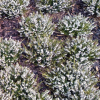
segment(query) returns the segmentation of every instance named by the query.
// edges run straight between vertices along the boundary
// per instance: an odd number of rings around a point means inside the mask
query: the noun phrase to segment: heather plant
[[[92,41],[92,39],[88,37],[86,36],[88,35],[81,35],[71,39],[66,39],[65,43],[64,44],[64,51],[63,51],[65,55],[63,58],[64,59],[59,60],[58,64],[56,64],[50,68],[50,70],[44,73],[43,74],[46,79],[45,84],[50,87],[50,88],[53,93],[53,97],[58,100],[92,100],[97,99],[100,97],[99,94],[100,91],[96,90],[96,88],[94,88],[94,86],[98,81],[98,79],[94,76],[96,75],[92,75],[91,68],[91,67],[94,62],[96,58],[100,56],[100,52],[98,44],[96,41]]]
[[[27,17],[26,18],[23,16],[22,15],[22,19],[20,23],[21,27],[20,31],[19,29],[20,35],[21,37],[26,36],[24,37],[29,37],[30,38],[34,36],[34,38],[45,35],[45,36],[49,37],[53,34],[54,26],[49,15],[45,15],[39,14],[37,11],[35,15],[34,12],[32,15],[32,13]]]
[[[42,11],[44,13],[52,13],[50,14],[55,13],[61,11],[65,11],[65,10],[70,8],[71,7],[71,3],[70,0],[40,0],[39,3],[38,1],[36,6],[41,10],[39,11]]]
[[[63,58],[62,50],[62,46],[60,45],[62,45],[59,41],[50,39],[46,37],[42,38],[41,36],[39,41],[39,38],[36,42],[36,39],[34,43],[34,39],[33,37],[29,45],[31,46],[28,46],[32,49],[29,51],[30,50],[25,51],[27,50],[24,51],[28,54],[29,61],[31,61],[31,62],[35,64],[33,65],[44,67],[48,67],[48,69],[51,65],[60,60]]]
[[[53,93],[53,98],[55,98],[55,100],[98,100],[100,97],[99,92],[100,94],[100,91],[95,88],[94,86],[98,81],[96,77],[95,79],[95,76],[91,74],[90,69],[91,69],[90,65],[92,64],[88,64],[87,66],[80,66],[80,64],[76,63],[72,64],[74,63],[71,61],[66,60],[66,64],[61,63],[61,65],[57,66],[54,67],[51,71],[44,74],[45,73],[43,73],[46,79],[45,84],[47,84],[51,89]]]
[[[27,47],[22,48],[27,55],[28,61],[30,61],[35,64],[33,65],[39,66],[46,67],[50,66],[53,62],[51,61],[55,61],[62,58],[61,55],[62,54],[60,50],[62,50],[61,46],[62,42],[61,44],[59,41],[51,39],[50,36],[52,35],[53,31],[53,25],[51,21],[50,20],[49,16],[45,15],[43,16],[37,13],[37,14],[33,16],[34,15],[31,15],[27,18],[24,20],[23,19],[20,25],[22,26],[22,27],[20,31],[24,36],[28,37],[30,41],[27,46],[28,46],[28,50]]]
[[[37,85],[36,80],[35,78],[34,80],[34,73],[29,68],[22,66],[21,66],[17,63],[16,65],[12,64],[9,66],[5,66],[5,70],[1,70],[0,73],[0,91],[1,89],[0,94],[0,100],[38,100],[36,99],[43,100],[39,98],[43,98],[45,96],[42,96],[38,93],[36,85]],[[44,94],[45,95],[47,92]]]
[[[96,61],[94,60],[100,56],[100,48],[99,50],[100,46],[98,46],[98,42],[97,41],[93,41],[90,37],[84,36],[76,36],[78,37],[71,39],[73,40],[68,39],[66,40],[64,49],[65,55],[65,59],[68,60],[73,61],[71,62],[75,63],[79,62],[77,63],[81,65],[79,66],[83,65],[81,66],[85,65],[83,66],[89,65],[87,64],[91,62],[91,65],[93,61]]]
[[[23,13],[24,12],[27,10],[27,6],[29,5],[29,0],[0,0],[0,9],[1,17],[5,17],[4,16],[7,18],[12,18],[16,16],[21,16]]]
[[[91,14],[92,15],[100,16],[100,0],[81,0],[85,2],[86,2],[88,6],[87,9]]]
[[[21,42],[17,41],[14,41],[14,40],[10,38],[9,41],[6,37],[6,39],[2,40],[4,39],[1,39],[0,46],[0,69],[1,69],[6,65],[11,65],[9,64],[14,63],[18,61],[18,58],[21,53],[22,53],[21,46]]]
[[[66,16],[61,20],[59,22],[57,25],[58,29],[61,33],[62,34],[69,35],[73,37],[77,37],[77,35],[83,35],[90,34],[92,29],[94,29],[92,28],[96,26],[92,24],[94,23],[92,23],[87,20],[89,19],[82,16],[84,15],[78,14],[80,15],[76,15],[70,16],[72,15]]]

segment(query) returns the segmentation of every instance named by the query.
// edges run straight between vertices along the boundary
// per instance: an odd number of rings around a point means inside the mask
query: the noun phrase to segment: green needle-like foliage
[[[70,0],[40,0],[39,3],[38,1],[36,6],[40,9],[41,12],[46,13],[52,13],[50,14],[55,13],[62,11],[66,11],[64,10],[67,9],[69,7],[70,9],[71,4]]]
[[[22,52],[21,47],[21,42],[17,41],[14,41],[14,40],[10,38],[9,40],[5,39],[3,40],[2,38],[0,44],[0,69],[3,69],[1,67],[4,67],[6,65],[11,65],[9,64],[14,63],[18,61],[18,58]]]
[[[27,9],[27,7],[29,4],[29,0],[0,0],[0,15],[1,17],[12,18],[20,16],[24,13],[22,12],[26,10],[24,9]]]
[[[23,67],[21,66],[17,63],[16,65],[12,64],[9,66],[5,66],[5,70],[1,70],[0,73],[0,100],[38,100],[36,99],[42,100],[41,97],[43,98],[45,96],[40,95],[37,90],[37,86],[36,88],[37,83],[35,79],[34,78],[34,73],[28,68],[23,66]],[[46,93],[48,93],[47,91]]]
[[[95,88],[94,85],[99,81],[94,77],[96,76],[91,75],[90,69],[91,69],[90,65],[89,64],[86,66],[79,66],[81,65],[77,63],[73,64],[73,62],[68,60],[67,59],[66,64],[61,64],[59,68],[58,66],[52,69],[52,71],[48,72],[44,75],[46,78],[47,79],[45,83],[52,88],[52,91],[55,99],[53,100],[98,100],[100,97],[100,91]]]
[[[54,94],[53,94],[54,96],[53,97],[58,100],[91,100],[89,99],[94,100],[99,99],[99,93],[100,91],[95,89],[94,86],[98,81],[97,77],[96,79],[95,77],[90,70],[91,70],[91,66],[94,62],[97,57],[100,56],[100,52],[99,48],[98,43],[93,41],[85,36],[81,35],[82,36],[76,36],[78,37],[71,39],[73,40],[67,39],[65,42],[64,48],[64,52],[65,56],[64,59],[60,60],[59,59],[59,64],[52,67],[50,71],[43,73],[43,74],[46,79],[45,83],[49,86],[51,90]]]
[[[73,37],[77,37],[77,35],[79,35],[84,34],[82,35],[90,34],[92,29],[96,26],[92,24],[94,23],[91,24],[88,20],[88,18],[83,17],[80,13],[79,15],[75,15],[71,16],[72,15],[66,16],[61,20],[59,22],[57,26],[58,26],[58,30],[62,33],[61,34],[69,35]]]
[[[21,23],[20,24],[22,27],[20,31],[22,34],[23,35],[29,38],[30,39],[30,43],[29,41],[28,46],[31,49],[27,49],[27,47],[23,48],[24,52],[28,55],[28,61],[32,62],[33,63],[37,66],[47,67],[52,65],[51,64],[55,61],[55,62],[62,57],[62,55],[61,50],[62,50],[61,46],[62,42],[61,44],[60,42],[56,40],[50,39],[50,37],[53,33],[53,28],[54,30],[52,22],[50,20],[49,16],[45,15],[46,16],[43,16],[37,13],[38,14],[32,15],[31,15],[27,18],[25,19],[23,18]]]
[[[87,3],[88,7],[87,8],[87,12],[88,10],[91,14],[92,15],[100,16],[100,0],[81,0]]]
[[[68,39],[66,40],[64,49],[65,55],[65,59],[68,60],[72,61],[74,64],[74,62],[80,64],[81,65],[82,63],[82,67],[84,64],[85,66],[89,64],[88,63],[94,64],[93,63],[97,57],[98,58],[100,55],[100,46],[98,46],[98,42],[97,41],[93,41],[90,37],[84,36],[76,36],[78,37],[71,39],[73,40]]]

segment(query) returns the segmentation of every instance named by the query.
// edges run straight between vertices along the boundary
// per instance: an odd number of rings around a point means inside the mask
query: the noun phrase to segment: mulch
[[[21,44],[23,48],[23,44],[27,46],[27,42],[29,42],[28,38],[24,37],[20,37],[20,33],[16,30],[19,29],[20,29],[20,25],[19,23],[21,19],[20,17],[18,18],[8,19],[4,18],[0,18],[0,37],[4,38],[3,39],[12,37],[12,39],[22,41],[22,44]],[[97,26],[96,28],[92,30],[93,32],[93,40],[96,39],[98,40],[99,46],[100,44],[100,36],[99,32],[100,34],[99,30],[100,32],[99,28],[100,30],[99,23],[99,17],[90,16],[89,13],[90,12],[84,12],[84,10],[86,6],[85,4],[81,3],[78,2],[78,3],[73,4],[72,8],[68,11],[70,12],[59,12],[60,13],[49,15],[52,17],[52,21],[54,24],[58,23],[59,19],[61,19],[66,15],[68,15],[68,13],[72,14],[71,15],[80,13],[84,15],[85,16],[89,16],[91,20],[92,19],[96,21],[95,22]],[[18,63],[23,66],[27,66],[28,67],[34,72],[36,78],[38,76],[37,82],[39,83],[42,82],[40,85],[39,90],[40,94],[42,91],[46,91],[44,90],[49,89],[49,87],[45,85],[44,80],[45,82],[45,78],[42,76],[41,71],[42,70],[46,70],[44,69],[40,69],[42,68],[38,66],[34,66],[34,64],[32,63],[28,63],[30,62],[25,63],[27,59],[22,55],[25,55],[24,51],[20,57],[19,56],[19,61]],[[63,39],[63,40],[67,38],[67,36],[59,34],[61,33],[55,29],[54,33],[52,34],[51,38],[59,39],[59,40]],[[30,8],[25,15],[27,17],[30,13],[38,11],[37,10],[37,8],[31,5],[30,4]],[[93,67],[96,72],[96,66],[98,66],[98,73],[96,74],[99,74],[100,70],[100,59],[97,59],[93,66]],[[98,86],[100,87],[100,83],[97,84],[99,84]]]

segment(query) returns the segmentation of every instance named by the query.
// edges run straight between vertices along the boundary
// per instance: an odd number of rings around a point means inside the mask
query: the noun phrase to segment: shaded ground
[[[22,46],[23,48],[23,44],[27,46],[27,42],[29,42],[28,38],[22,37],[20,37],[20,33],[15,29],[20,29],[20,25],[19,24],[20,18],[9,19],[5,19],[1,18],[0,21],[0,37],[4,38],[2,39],[7,38],[9,38],[11,35],[12,39],[22,41]],[[96,28],[92,30],[93,34],[93,39],[97,39],[100,46],[100,24],[99,22],[100,18],[98,17],[88,15],[91,14],[87,11],[85,11],[86,7],[86,4],[82,3],[77,2],[79,3],[74,3],[71,9],[69,9],[69,12],[71,15],[81,13],[85,16],[90,16],[88,17],[96,22],[94,23],[98,26]],[[19,59],[19,64],[23,66],[26,66],[33,70],[34,74],[35,72],[35,77],[38,76],[38,83],[42,82],[42,83],[39,88],[39,90],[40,92],[46,90],[44,89],[48,89],[48,88],[43,81],[45,81],[45,78],[42,76],[41,71],[41,70],[45,71],[45,69],[40,69],[42,68],[38,66],[34,66],[34,64],[30,63],[25,63],[26,60],[28,60],[24,57],[22,56],[26,54],[23,52]],[[68,14],[68,11],[64,12],[58,12],[60,13],[50,15],[52,18],[53,23],[56,23],[66,15]],[[97,71],[96,75],[100,78],[100,59],[96,59],[98,60],[94,63],[93,68],[96,72]],[[61,35],[60,32],[55,29],[55,31],[51,37],[53,38],[60,39],[58,40],[63,39],[63,41],[66,37],[65,35]],[[37,8],[33,7],[32,6],[32,5],[29,6],[30,8],[29,12],[28,10],[27,13],[24,15],[27,16],[32,12],[36,12],[37,10]],[[96,84],[100,87],[100,83]]]

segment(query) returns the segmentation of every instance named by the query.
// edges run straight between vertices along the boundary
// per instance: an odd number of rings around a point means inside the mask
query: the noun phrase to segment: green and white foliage
[[[94,83],[95,85],[98,81],[98,79],[91,75],[91,65],[95,62],[93,62],[96,58],[100,56],[100,47],[99,47],[97,42],[93,41],[92,40],[89,36],[88,38],[87,35],[78,35],[76,38],[68,39],[65,41],[64,48],[65,57],[64,59],[60,61],[59,65],[55,65],[55,66],[51,68],[51,70],[43,74],[46,79],[45,83],[49,86],[54,94],[54,96],[55,100],[91,100],[98,100],[100,97],[99,95],[100,91],[99,91],[94,88]]]
[[[52,95],[49,95],[49,92],[51,92],[49,90],[45,90],[45,92],[42,92],[42,94],[40,94],[40,96],[39,96],[41,99],[39,99],[39,100],[53,100],[53,96]],[[37,100],[38,100],[38,99]]]
[[[46,78],[47,79],[45,83],[52,88],[52,90],[54,94],[54,98],[56,98],[53,100],[98,100],[100,97],[100,91],[95,88],[94,85],[96,82],[97,84],[97,80],[94,75],[93,77],[91,74],[91,70],[90,72],[91,67],[89,65],[85,66],[80,66],[80,64],[74,64],[70,61],[66,60],[66,64],[61,64],[60,67],[56,67],[51,70],[53,71],[48,72],[44,75]]]
[[[9,97],[10,95],[10,100],[36,100],[36,94],[37,94],[34,87],[35,87],[36,83],[34,79],[34,75],[30,69],[26,67],[23,67],[19,66],[18,62],[16,65],[11,64],[10,66],[6,66],[5,69],[6,70],[1,70],[0,73],[0,89],[1,89],[0,93],[0,97],[3,98],[0,100],[4,100],[8,98],[5,98],[5,95]]]
[[[28,5],[29,5],[29,0],[0,0],[0,8],[1,16],[5,15],[7,18],[12,18],[16,16],[22,15],[24,13],[22,12],[26,10]]]
[[[63,11],[68,8],[71,7],[71,3],[70,0],[41,0],[37,2],[37,7],[44,13],[56,13],[60,11]]]
[[[36,14],[32,14],[32,12],[28,17],[24,18],[26,17],[22,16],[22,21],[20,23],[21,27],[21,31],[20,29],[19,31],[21,35],[19,36],[22,36],[29,37],[29,38],[34,36],[34,38],[41,36],[43,36],[44,32],[46,37],[47,35],[49,37],[53,34],[54,26],[51,20],[49,15],[45,15],[39,14],[37,11]]]
[[[2,40],[4,39],[1,39],[0,46],[0,67],[4,67],[6,65],[11,65],[9,64],[13,63],[17,61],[19,56],[22,52],[21,47],[21,42],[17,41],[14,41],[14,40],[10,38],[9,41],[6,37],[6,39]]]
[[[81,65],[79,66],[83,65],[82,66],[84,65],[85,66],[89,64],[90,62],[92,66],[94,60],[100,56],[100,46],[98,46],[98,42],[96,41],[94,41],[90,38],[86,36],[76,36],[78,37],[71,39],[73,40],[68,39],[66,40],[64,49],[65,55],[65,59],[72,61],[72,63],[77,63]]]
[[[29,47],[31,48],[30,50],[26,49],[25,50],[24,52],[28,54],[28,58],[30,62],[31,61],[33,64],[34,62],[34,65],[43,67],[47,67],[49,68],[55,64],[55,63],[59,62],[59,60],[63,59],[62,48],[60,47],[62,47],[60,42],[56,40],[53,40],[47,37],[41,38],[43,37],[39,37],[36,41],[34,38],[31,38],[31,42],[29,43]]]
[[[77,35],[82,35],[91,34],[91,30],[96,26],[92,24],[94,23],[91,24],[88,20],[89,19],[82,16],[84,15],[78,14],[80,15],[76,15],[70,16],[72,15],[66,16],[61,20],[59,21],[58,25],[58,29],[61,33],[62,34],[69,35],[73,37],[77,37]]]
[[[48,100],[46,99],[52,100],[51,97],[53,97],[48,94],[50,92],[46,90],[46,91],[40,94],[38,91],[37,83],[39,85],[36,81],[36,79],[34,79],[34,73],[29,68],[22,66],[21,66],[17,63],[16,65],[12,64],[9,66],[5,66],[5,70],[1,70],[0,73],[0,100]]]
[[[35,14],[37,15],[31,15],[27,18],[26,19],[22,19],[22,24],[21,22],[22,29],[21,27],[20,33],[24,34],[24,35],[30,39],[30,41],[27,46],[31,49],[23,48],[24,52],[29,56],[27,56],[29,60],[29,61],[33,62],[36,66],[40,66],[45,67],[50,66],[50,65],[52,62],[53,59],[56,63],[56,60],[60,59],[61,54],[60,50],[61,48],[61,44],[60,42],[56,40],[50,39],[50,37],[53,33],[53,25],[49,18],[49,16],[45,15],[43,16],[39,14]]]
[[[87,3],[88,6],[87,9],[92,15],[95,14],[98,16],[100,16],[100,0],[82,0],[82,1]]]

